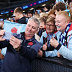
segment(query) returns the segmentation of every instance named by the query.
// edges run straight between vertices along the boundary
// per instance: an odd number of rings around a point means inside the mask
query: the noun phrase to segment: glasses
[[[56,25],[51,25],[47,24],[45,25],[51,27],[55,26]]]

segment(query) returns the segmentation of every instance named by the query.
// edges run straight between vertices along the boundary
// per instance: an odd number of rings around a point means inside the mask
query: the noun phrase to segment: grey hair
[[[38,29],[40,24],[40,23],[38,19],[34,17],[31,17],[31,19],[30,17],[28,21],[34,21],[37,25],[38,23]]]

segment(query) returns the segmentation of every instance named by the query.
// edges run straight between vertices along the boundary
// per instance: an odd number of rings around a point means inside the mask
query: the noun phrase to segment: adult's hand
[[[0,41],[4,41],[6,39],[3,39],[3,36],[5,32],[5,30],[0,30]]]
[[[60,44],[58,42],[53,36],[50,41],[51,46],[56,47]]]
[[[43,54],[42,50],[39,49],[38,56],[41,57],[43,56]]]
[[[13,36],[11,36],[10,41],[10,43],[16,51],[19,51],[21,42],[22,41],[18,39]]]
[[[57,57],[61,57],[61,55],[58,51],[57,53]]]
[[[43,48],[42,48],[44,51],[47,50],[47,41],[43,46]]]

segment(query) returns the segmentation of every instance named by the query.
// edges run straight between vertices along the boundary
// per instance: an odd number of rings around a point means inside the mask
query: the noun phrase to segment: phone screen
[[[5,32],[5,34],[3,36],[4,39],[9,40],[10,40],[10,39],[13,34],[14,33],[9,32]]]

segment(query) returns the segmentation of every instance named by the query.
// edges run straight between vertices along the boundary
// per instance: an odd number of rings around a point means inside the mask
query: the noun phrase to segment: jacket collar
[[[25,32],[23,32],[21,33],[22,39],[23,39],[27,41],[31,41],[35,40],[35,35],[30,39],[26,40],[25,37]]]

